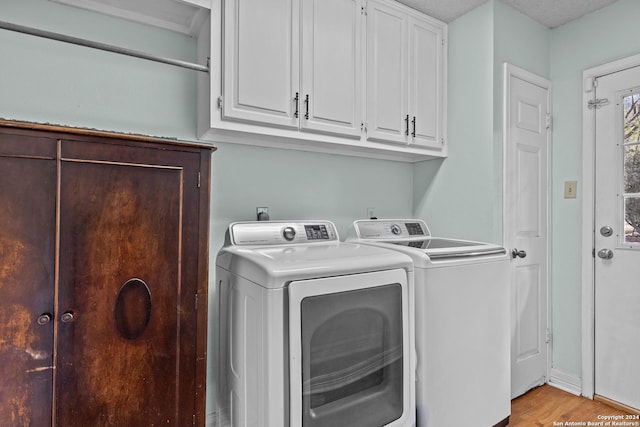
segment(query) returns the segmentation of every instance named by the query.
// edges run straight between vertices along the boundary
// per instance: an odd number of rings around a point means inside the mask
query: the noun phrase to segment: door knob
[[[527,254],[526,251],[522,250],[519,250],[514,248],[511,253],[512,257],[514,259],[518,257],[523,258],[525,258]]]
[[[47,313],[43,313],[45,314],[41,314],[37,319],[37,323],[40,325],[45,325],[49,323],[52,319],[52,318],[51,314]]]
[[[599,250],[598,253],[598,257],[602,259],[608,260],[613,258],[613,251],[610,249],[605,249],[607,248]]]

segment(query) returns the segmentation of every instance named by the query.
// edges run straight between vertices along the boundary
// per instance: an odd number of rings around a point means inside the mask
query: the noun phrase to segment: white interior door
[[[548,200],[550,127],[550,82],[518,68],[505,64],[505,118],[504,153],[505,159],[504,194],[505,245],[513,255],[510,269],[511,281],[511,331],[512,397],[519,396],[534,387],[546,382],[549,350],[548,312],[549,236],[549,204]]]
[[[640,66],[597,78],[596,99],[607,99],[596,108],[595,229],[595,394],[633,408],[640,409],[640,339],[640,258]]]

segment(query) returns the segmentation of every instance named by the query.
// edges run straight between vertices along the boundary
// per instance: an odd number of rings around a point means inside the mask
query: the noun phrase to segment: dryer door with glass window
[[[407,273],[401,269],[293,282],[289,285],[290,338],[291,424],[309,427],[348,425],[352,427],[393,426],[403,424],[412,416],[411,387],[413,380],[410,374],[412,347],[410,333]]]

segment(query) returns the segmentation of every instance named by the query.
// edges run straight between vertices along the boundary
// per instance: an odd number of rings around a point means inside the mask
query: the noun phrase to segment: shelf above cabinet
[[[150,25],[193,36],[197,35],[211,8],[211,0],[138,0],[134,1],[126,0],[49,0],[51,1],[125,19]]]

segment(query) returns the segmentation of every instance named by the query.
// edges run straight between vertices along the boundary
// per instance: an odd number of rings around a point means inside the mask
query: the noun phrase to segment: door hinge
[[[219,96],[217,100],[217,104],[219,109],[222,109],[223,101],[223,97],[221,96]]]
[[[609,104],[609,100],[605,98],[601,99],[597,99],[589,100],[587,104],[588,109],[598,109]]]
[[[367,128],[368,124],[367,122],[361,122],[361,131],[365,132],[365,133],[367,132]]]
[[[198,309],[199,297],[198,293],[196,293],[195,296],[195,307],[196,311]]]
[[[552,332],[550,328],[547,328],[546,331],[546,338],[545,342],[548,343],[552,343]]]
[[[367,6],[366,1],[363,1],[361,8],[361,14],[365,16],[367,16]]]
[[[192,416],[192,425],[195,426],[196,426],[196,416],[194,413]]]
[[[198,172],[197,181],[197,188],[200,188],[201,186],[201,172]]]
[[[550,129],[552,125],[552,115],[550,114],[546,114],[546,129]]]

